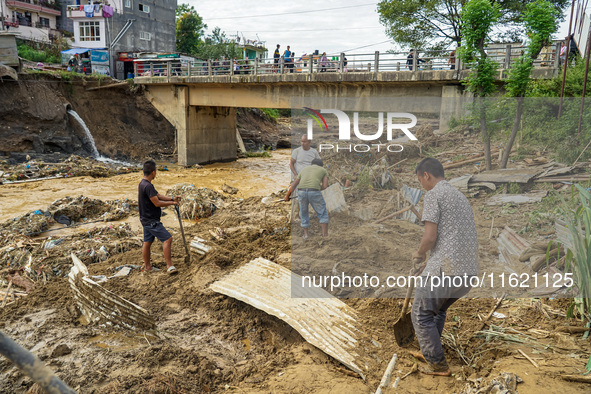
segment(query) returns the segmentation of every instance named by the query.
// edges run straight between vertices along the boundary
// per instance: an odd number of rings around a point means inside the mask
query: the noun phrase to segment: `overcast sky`
[[[270,0],[178,0],[179,4],[187,3],[192,4],[208,26],[207,34],[217,25],[229,36],[238,32],[248,39],[257,39],[257,33],[260,40],[265,41],[271,57],[276,44],[280,44],[283,51],[288,44],[297,56],[312,52],[317,48],[321,54],[324,50],[329,54],[337,54],[341,52],[354,53],[370,53],[398,48],[384,33],[384,27],[380,24],[377,10],[377,1],[357,0],[323,0],[319,1],[301,0],[294,1]],[[556,36],[561,38],[566,36],[568,28],[568,17]]]

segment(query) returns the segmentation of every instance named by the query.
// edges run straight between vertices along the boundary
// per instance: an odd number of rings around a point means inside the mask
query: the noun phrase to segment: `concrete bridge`
[[[181,165],[231,160],[236,159],[236,108],[244,107],[255,108],[328,108],[359,111],[383,111],[388,109],[375,108],[376,98],[394,99],[410,113],[420,107],[422,113],[430,113],[439,118],[439,131],[446,131],[451,118],[461,113],[464,101],[471,99],[460,82],[470,73],[455,60],[455,69],[450,71],[447,58],[431,58],[427,65],[419,63],[415,58],[410,71],[405,61],[385,63],[376,52],[372,63],[361,60],[349,61],[345,70],[342,54],[339,61],[324,70],[315,59],[292,69],[286,66],[283,59],[276,65],[269,63],[259,64],[258,59],[242,68],[210,61],[197,65],[184,65],[176,61],[146,62],[136,65],[135,83],[144,85],[153,104],[177,129],[178,160]],[[532,74],[532,78],[552,78],[558,74],[557,58],[543,64],[540,60]],[[508,47],[496,76],[500,85],[507,76],[512,50]],[[355,100],[349,109],[337,107],[343,103],[342,98],[351,98]],[[352,58],[358,55],[346,55]],[[381,100],[385,103],[392,100]]]

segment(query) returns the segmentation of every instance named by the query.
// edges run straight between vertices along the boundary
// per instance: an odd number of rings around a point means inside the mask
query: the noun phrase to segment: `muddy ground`
[[[494,317],[485,325],[481,320],[497,302],[495,298],[463,299],[450,308],[444,333],[446,354],[454,377],[436,378],[415,373],[403,378],[417,362],[407,351],[418,347],[416,342],[404,350],[396,345],[392,328],[401,310],[401,299],[349,298],[343,300],[357,312],[359,329],[374,343],[364,362],[367,367],[367,381],[351,375],[343,365],[309,344],[286,323],[242,302],[210,291],[207,286],[258,256],[290,268],[293,249],[318,258],[328,270],[345,253],[352,268],[361,266],[364,257],[391,256],[391,265],[401,272],[409,271],[411,254],[420,241],[422,227],[394,218],[377,225],[352,213],[370,211],[373,220],[398,209],[397,190],[404,185],[420,187],[411,173],[425,147],[417,147],[406,158],[389,158],[394,165],[395,183],[385,188],[350,188],[343,190],[351,212],[332,215],[329,240],[320,239],[318,224],[313,221],[311,240],[303,241],[296,220],[291,227],[289,203],[261,204],[261,198],[269,193],[257,193],[256,187],[240,195],[242,200],[227,195],[226,204],[210,217],[184,226],[189,239],[199,235],[216,248],[203,258],[193,253],[191,265],[183,266],[184,252],[179,231],[173,230],[173,260],[181,272],[177,276],[133,270],[129,276],[110,279],[102,286],[146,309],[156,319],[156,331],[136,332],[83,324],[63,274],[39,279],[28,295],[0,310],[0,329],[36,354],[73,388],[82,393],[181,393],[204,392],[267,393],[367,393],[374,392],[393,353],[399,355],[392,379],[401,378],[396,389],[386,388],[386,393],[473,393],[490,388],[489,382],[503,373],[514,373],[523,381],[516,386],[519,393],[588,393],[589,384],[566,382],[559,375],[582,373],[591,352],[591,345],[578,334],[559,333],[562,326],[583,326],[580,321],[564,317],[571,300],[507,298],[497,310],[506,317]],[[493,267],[499,259],[496,237],[508,225],[532,242],[554,237],[551,216],[532,222],[539,205],[486,206],[490,192],[474,192],[470,199],[476,217],[481,267]],[[112,275],[119,266],[141,264],[141,251],[137,246],[88,266],[91,275]],[[0,360],[0,392],[34,392],[33,382],[5,360]],[[467,156],[479,150],[474,137],[460,136],[434,142],[441,161],[457,160],[456,150]],[[479,163],[447,171],[448,178],[481,170]],[[154,266],[165,268],[158,242],[153,248]],[[209,231],[220,227],[228,237],[219,241]],[[372,244],[355,244],[354,238],[372,235]],[[179,173],[171,172],[164,183],[171,187]],[[329,255],[331,244],[342,249],[338,255]],[[539,365],[534,367],[518,350],[520,349]],[[495,337],[482,331],[506,332]],[[549,189],[553,186],[542,184],[535,187]],[[342,182],[338,175],[331,182]]]

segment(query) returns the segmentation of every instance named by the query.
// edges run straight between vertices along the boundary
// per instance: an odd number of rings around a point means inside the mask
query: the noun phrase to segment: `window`
[[[150,8],[149,5],[145,5],[140,3],[139,6],[139,10],[145,12],[145,13],[149,13],[150,12]]]
[[[130,8],[131,8],[131,0],[125,0],[125,7]]]
[[[100,41],[100,22],[96,21],[89,21],[85,22],[79,22],[80,34],[80,41]]]
[[[140,32],[140,39],[142,40],[146,40],[150,41],[151,39],[151,33],[147,32]]]
[[[49,18],[45,18],[41,17],[39,19],[39,23],[41,27],[44,27],[49,28],[50,26],[50,22]]]

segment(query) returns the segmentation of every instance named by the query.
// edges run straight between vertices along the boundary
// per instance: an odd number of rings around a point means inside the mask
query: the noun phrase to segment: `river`
[[[168,163],[158,163],[159,167],[165,164],[169,171],[158,171],[153,183],[160,194],[165,194],[167,190],[180,183],[189,183],[199,187],[206,187],[220,192],[224,183],[239,190],[234,197],[245,198],[256,196],[265,196],[289,186],[290,178],[289,161],[291,149],[273,150],[271,158],[245,158],[232,162],[206,165],[199,168],[184,168]],[[91,198],[106,200],[128,199],[137,200],[137,186],[143,175],[139,172],[104,178],[80,177],[52,179],[36,182],[0,186],[0,222],[19,216],[33,210],[45,210],[54,200],[68,196],[75,197],[81,195]],[[168,220],[163,220],[166,226],[173,215],[168,215]]]

